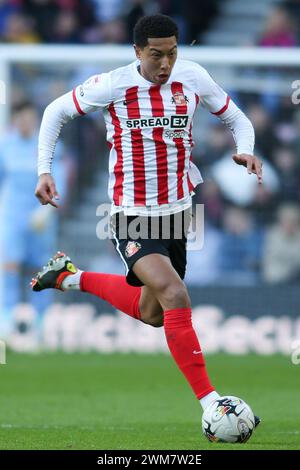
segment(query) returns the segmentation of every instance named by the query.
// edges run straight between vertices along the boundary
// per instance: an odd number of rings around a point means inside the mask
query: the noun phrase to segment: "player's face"
[[[15,114],[14,119],[13,119],[15,127],[17,128],[21,135],[25,137],[29,137],[33,135],[37,130],[38,122],[38,118],[37,114],[35,110],[31,108],[27,108]]]
[[[177,41],[175,36],[164,38],[148,38],[148,45],[142,49],[134,45],[137,58],[140,59],[141,65],[141,73],[144,78],[149,81],[161,85],[167,82],[177,58]]]

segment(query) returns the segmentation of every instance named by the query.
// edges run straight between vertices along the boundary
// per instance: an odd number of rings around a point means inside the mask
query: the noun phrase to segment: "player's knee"
[[[168,309],[177,308],[188,308],[190,305],[190,299],[186,287],[182,281],[178,282],[171,283],[164,287],[159,293],[159,300],[164,310]]]

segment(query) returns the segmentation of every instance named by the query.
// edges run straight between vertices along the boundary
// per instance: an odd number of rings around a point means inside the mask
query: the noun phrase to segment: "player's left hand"
[[[236,154],[232,157],[236,164],[245,166],[247,168],[248,174],[252,174],[253,173],[257,175],[258,183],[262,185],[262,166],[263,164],[261,160],[257,157],[253,155],[245,154]]]

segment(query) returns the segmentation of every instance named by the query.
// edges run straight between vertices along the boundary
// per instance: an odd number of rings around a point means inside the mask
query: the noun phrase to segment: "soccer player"
[[[43,256],[51,256],[57,241],[58,215],[52,206],[42,207],[33,196],[36,183],[36,150],[38,143],[38,115],[37,111],[32,103],[24,101],[14,107],[12,117],[11,128],[0,138],[0,190],[1,194],[0,215],[1,224],[0,239],[1,264],[3,264],[3,275],[1,276],[3,295],[0,301],[0,313],[1,335],[9,335],[13,327],[13,311],[22,299],[22,281],[23,275],[28,275],[28,271],[36,270],[42,262]],[[66,169],[64,163],[60,159],[63,155],[63,147],[60,143],[56,150],[57,159],[53,168],[53,173],[63,195],[66,184]],[[44,291],[40,297],[31,292],[28,299],[32,304],[39,318],[41,318],[44,311],[53,301],[51,291]],[[12,210],[13,206],[17,210]]]
[[[40,128],[38,169],[39,179],[35,193],[42,204],[57,206],[58,192],[50,170],[56,142],[63,125],[74,118],[102,108],[107,128],[107,138],[110,145],[109,170],[109,194],[111,205],[113,241],[126,269],[126,276],[87,272],[77,269],[66,254],[58,252],[32,281],[32,290],[39,291],[49,287],[63,290],[76,289],[96,295],[132,317],[155,327],[164,327],[166,339],[172,356],[189,383],[204,409],[219,396],[209,379],[200,345],[192,324],[190,297],[183,281],[186,267],[186,219],[176,222],[191,207],[193,190],[202,180],[200,173],[191,160],[193,115],[200,104],[222,120],[232,130],[238,152],[232,157],[235,163],[245,166],[248,172],[257,174],[258,183],[262,183],[262,163],[253,155],[254,133],[251,123],[225,92],[214,81],[204,68],[194,62],[177,59],[178,28],[171,18],[163,15],[141,17],[134,29],[134,47],[137,60],[129,65],[92,77],[72,91],[58,98],[46,108]],[[119,233],[138,218],[142,225],[156,220],[159,224],[159,237],[150,238],[148,232],[135,241],[129,232],[123,239]],[[161,228],[168,217],[171,236],[165,237]],[[181,238],[176,237],[176,224],[184,229]]]

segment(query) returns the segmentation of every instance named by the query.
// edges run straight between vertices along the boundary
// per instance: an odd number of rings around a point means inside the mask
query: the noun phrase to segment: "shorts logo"
[[[141,244],[137,242],[133,241],[129,241],[126,246],[125,253],[126,257],[128,258],[132,256],[136,253],[141,249]]]

